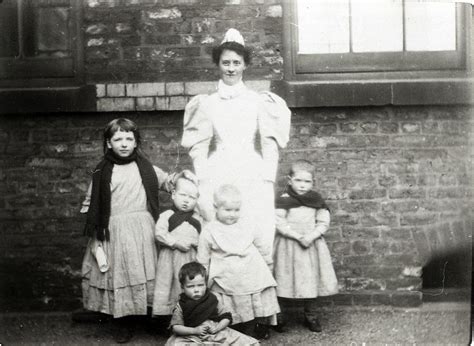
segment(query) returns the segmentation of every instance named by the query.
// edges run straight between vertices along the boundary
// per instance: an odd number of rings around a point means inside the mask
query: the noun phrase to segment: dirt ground
[[[346,307],[327,308],[320,310],[320,319],[323,329],[322,333],[312,333],[302,325],[303,313],[295,312],[289,322],[288,331],[282,334],[272,331],[270,339],[261,341],[261,345],[343,345],[386,344],[467,345],[471,343],[470,303],[460,302],[441,303],[425,303],[419,308],[365,307],[350,306]],[[102,345],[114,344],[110,323],[106,321],[84,322],[72,322],[71,312],[43,314],[39,313],[1,314],[0,337],[1,345],[24,345],[28,344],[57,345]],[[139,325],[129,345],[163,345],[167,338],[153,333]]]

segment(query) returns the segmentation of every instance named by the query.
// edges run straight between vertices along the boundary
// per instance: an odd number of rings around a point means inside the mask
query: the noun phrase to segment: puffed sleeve
[[[258,118],[262,152],[265,166],[264,179],[274,182],[276,174],[278,162],[278,147],[285,148],[288,142],[289,138],[291,116],[291,112],[288,108],[285,101],[280,97],[273,93],[269,92],[264,92],[260,95],[263,99],[262,110],[260,113]]]
[[[212,125],[211,121],[205,112],[205,105],[203,105],[208,96],[206,95],[197,95],[189,101],[185,108],[183,126],[183,135],[181,143],[183,147],[190,149],[189,154],[193,161],[193,164],[196,175],[201,179],[206,176],[207,159],[211,140],[213,135]]]

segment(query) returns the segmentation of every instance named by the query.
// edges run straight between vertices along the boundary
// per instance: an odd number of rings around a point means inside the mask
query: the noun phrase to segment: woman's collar
[[[217,88],[217,91],[220,97],[224,99],[231,99],[236,97],[242,94],[246,89],[246,87],[242,80],[241,80],[237,83],[234,85],[230,86],[226,84],[221,80],[219,80]]]

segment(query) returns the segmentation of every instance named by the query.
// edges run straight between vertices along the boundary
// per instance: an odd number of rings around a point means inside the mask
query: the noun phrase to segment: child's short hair
[[[120,130],[127,132],[131,131],[134,135],[137,144],[137,148],[139,148],[141,143],[141,137],[137,126],[132,120],[124,118],[116,118],[108,123],[105,127],[103,133],[103,144],[104,152],[106,152],[108,148],[107,145],[107,141],[111,139],[116,132]]]
[[[314,176],[315,166],[309,161],[307,160],[301,159],[292,163],[290,169],[289,175],[292,176],[298,171],[302,171],[310,173],[314,178]]]
[[[238,188],[235,186],[231,184],[224,184],[217,188],[214,193],[213,197],[215,206],[218,207],[222,205],[225,201],[234,200],[238,199],[239,201],[241,198],[241,194]]]
[[[185,282],[188,277],[191,281],[192,280],[198,275],[202,275],[205,280],[207,281],[207,272],[204,266],[201,264],[197,262],[191,262],[184,264],[180,269],[178,276],[181,286],[184,286]]]

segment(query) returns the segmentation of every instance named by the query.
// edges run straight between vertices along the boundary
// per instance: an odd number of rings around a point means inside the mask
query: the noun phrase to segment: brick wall
[[[332,210],[333,222],[327,238],[341,285],[341,294],[325,301],[329,304],[378,304],[413,305],[420,302],[421,268],[437,255],[454,251],[461,252],[470,241],[472,226],[468,220],[472,203],[471,148],[472,122],[471,109],[462,107],[374,107],[372,108],[294,109],[290,145],[281,155],[280,176],[285,173],[290,161],[304,157],[317,163],[317,187],[327,199]],[[0,119],[2,126],[0,132],[1,167],[0,172],[0,241],[0,306],[7,311],[30,310],[64,310],[80,307],[80,268],[86,240],[82,235],[83,218],[77,212],[89,181],[88,173],[101,156],[101,128],[116,114],[96,113],[92,114],[75,114],[4,116]],[[190,167],[189,158],[179,145],[183,111],[161,112],[122,113],[140,124],[144,140],[144,149],[154,163],[166,170]],[[469,271],[470,258],[465,258],[463,270]],[[165,204],[167,197],[165,193],[162,197]]]
[[[283,61],[281,54],[282,8],[279,0],[137,0],[86,0],[84,4],[84,36],[86,76],[88,83],[115,82],[159,82],[216,80],[218,74],[209,56],[212,47],[220,43],[224,33],[230,27],[236,28],[245,36],[246,44],[254,53],[252,68],[246,76],[250,79],[278,79],[282,77]]]

